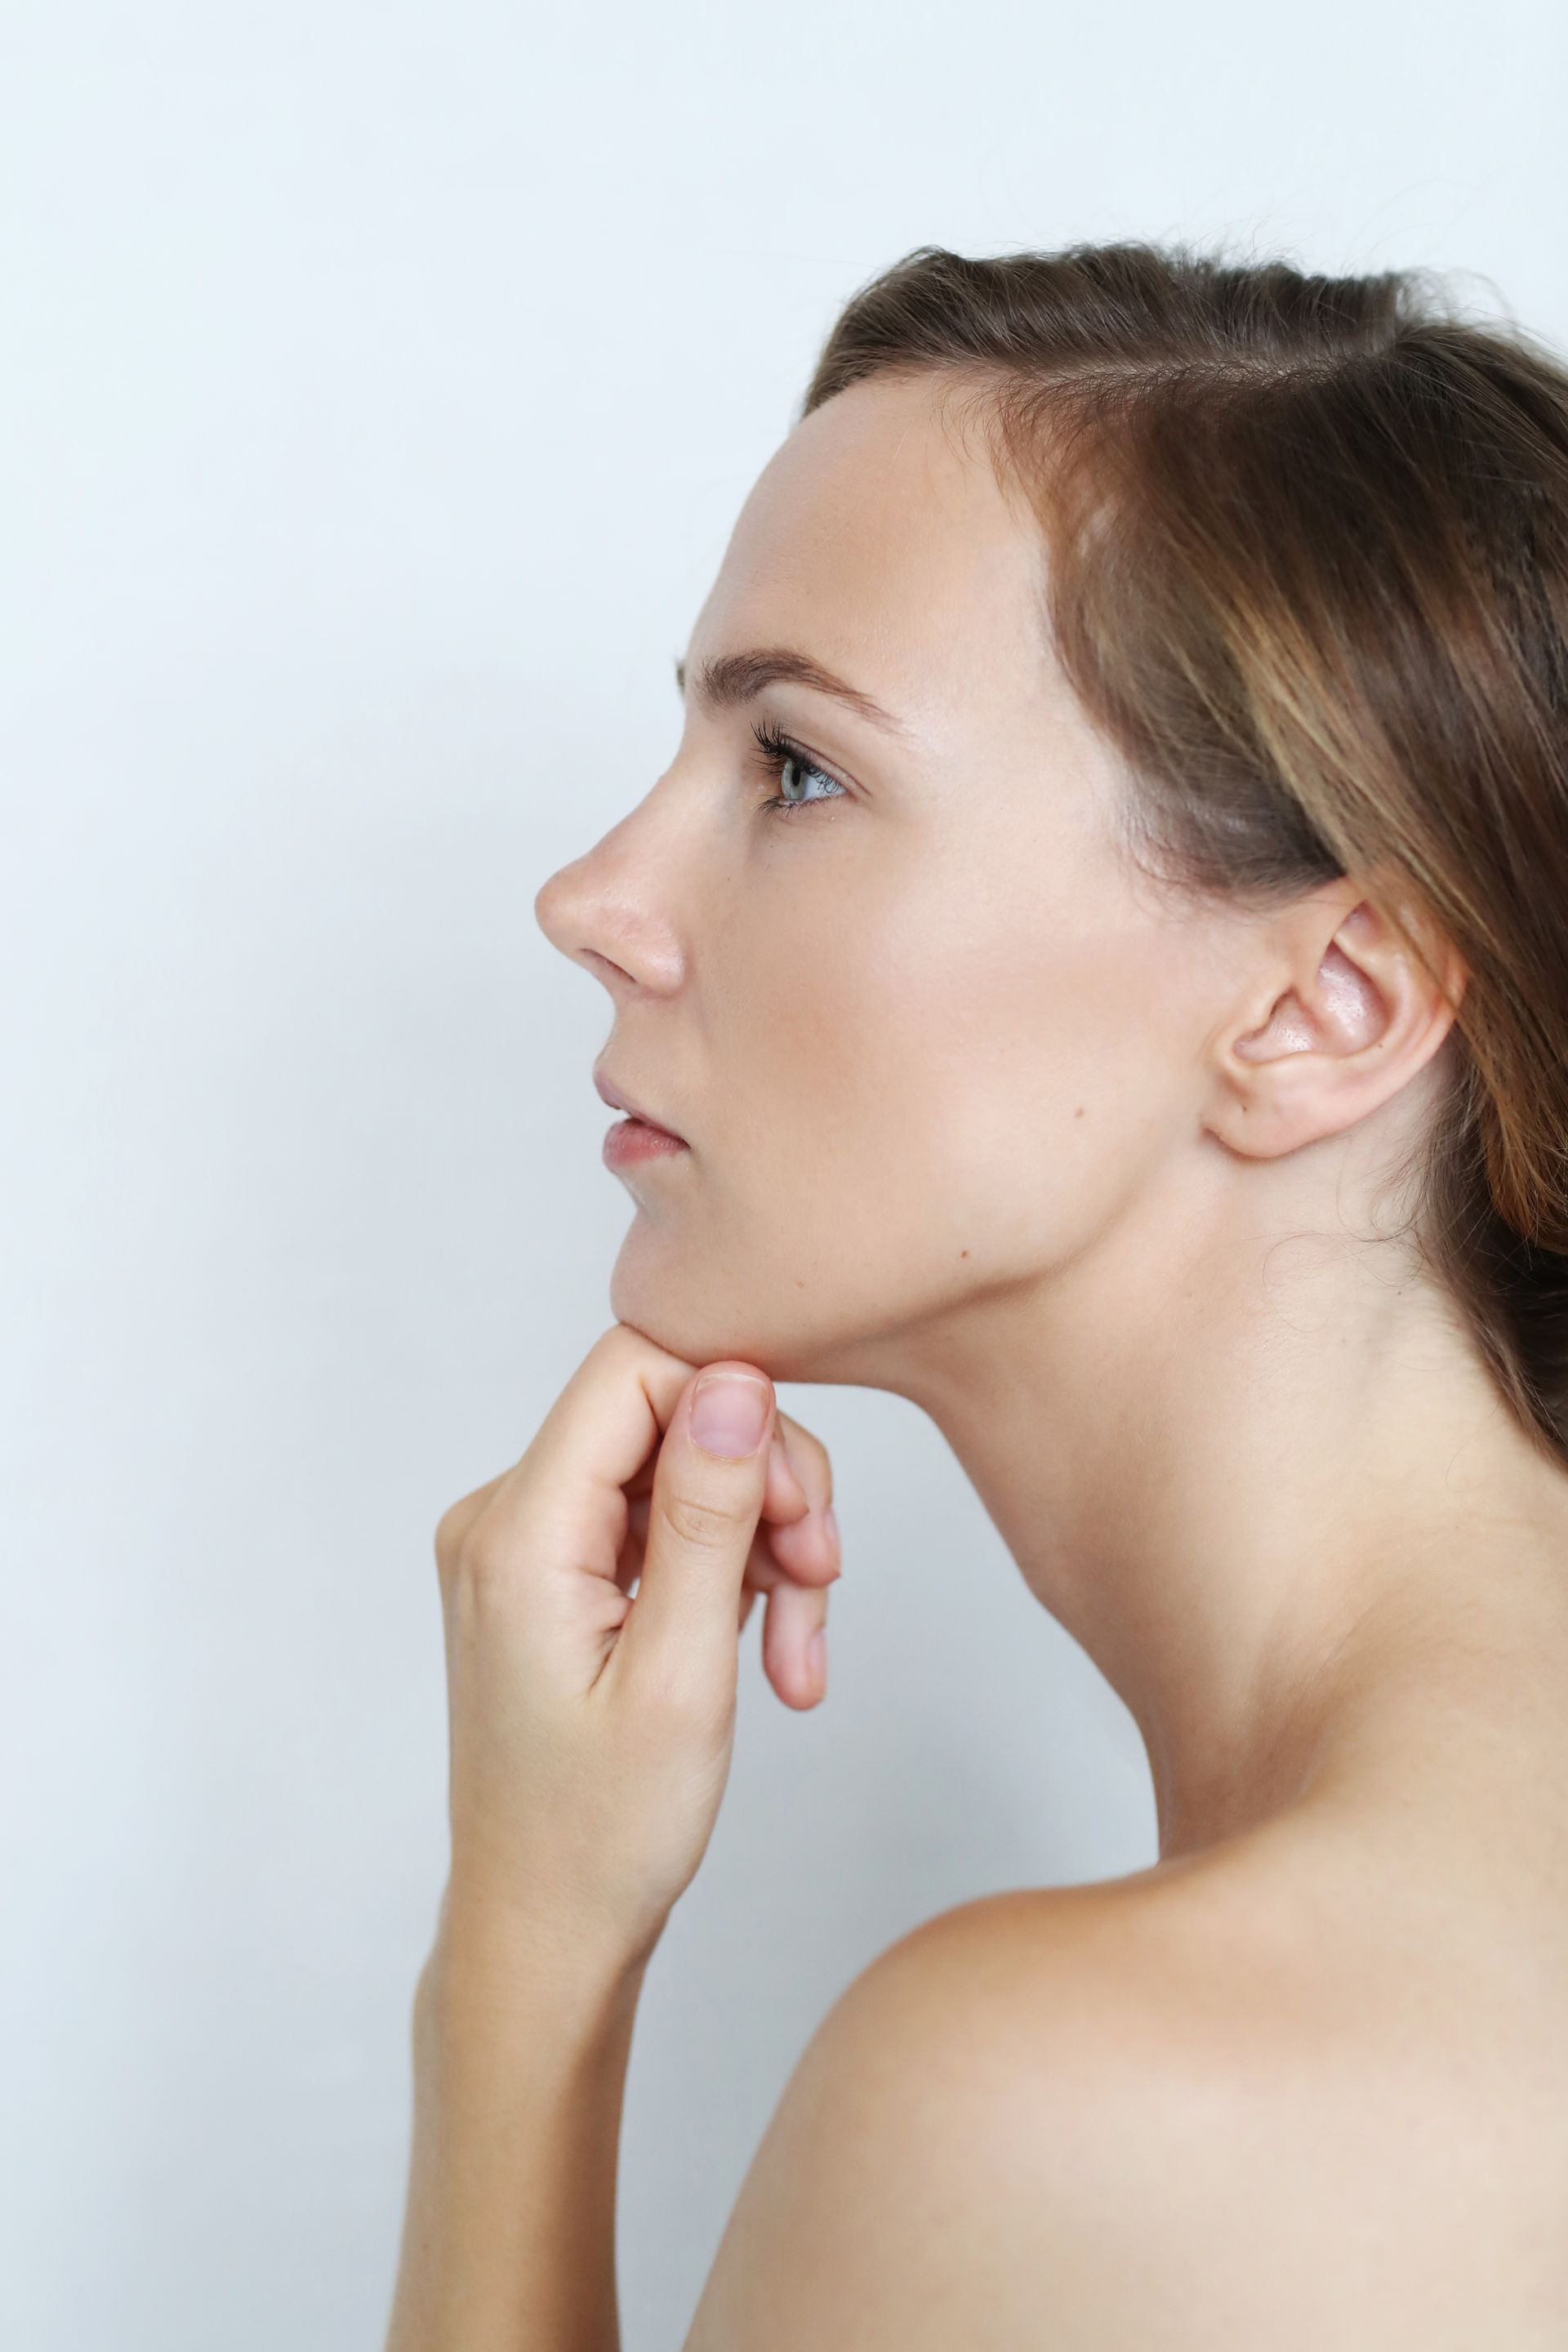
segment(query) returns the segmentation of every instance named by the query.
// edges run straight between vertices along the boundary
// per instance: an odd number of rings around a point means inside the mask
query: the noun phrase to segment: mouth
[[[668,1143],[684,1144],[685,1139],[656,1118],[651,1112],[634,1100],[595,1069],[593,1075],[595,1090],[605,1104],[625,1113],[629,1120]]]
[[[683,1139],[632,1116],[617,1121],[607,1130],[602,1147],[602,1160],[608,1168],[617,1172],[645,1162],[689,1157],[689,1147]]]

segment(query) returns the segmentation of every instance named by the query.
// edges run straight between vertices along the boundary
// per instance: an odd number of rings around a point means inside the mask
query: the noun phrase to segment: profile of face
[[[870,378],[837,394],[792,430],[749,496],[683,658],[684,729],[672,761],[629,814],[538,892],[536,916],[551,942],[602,981],[615,1006],[603,1069],[689,1149],[619,1171],[637,1208],[611,1277],[612,1312],[693,1362],[739,1355],[782,1379],[842,1381],[916,1393],[967,1318],[995,1315],[1078,1258],[1200,1136],[1205,1077],[1199,1051],[1225,996],[1226,927],[1159,902],[1131,869],[1112,826],[1120,769],[1057,668],[1042,622],[1043,546],[1037,525],[1001,488],[977,436],[955,431],[930,376]],[[807,664],[852,689],[854,699],[812,681]],[[788,754],[760,749],[753,729],[784,739]]]

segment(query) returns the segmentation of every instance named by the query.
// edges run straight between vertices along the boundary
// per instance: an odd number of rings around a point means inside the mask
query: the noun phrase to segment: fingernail
[[[696,1443],[710,1453],[731,1458],[743,1457],[755,1451],[768,1420],[770,1406],[769,1389],[750,1375],[715,1374],[700,1379],[694,1389],[690,1414],[691,1433]]]
[[[841,1558],[842,1545],[838,1524],[833,1506],[829,1504],[824,1508],[824,1522],[831,1538],[836,1553]]]
[[[820,1696],[826,1690],[827,1668],[825,1628],[818,1627],[810,1637],[807,1653],[810,1668]]]

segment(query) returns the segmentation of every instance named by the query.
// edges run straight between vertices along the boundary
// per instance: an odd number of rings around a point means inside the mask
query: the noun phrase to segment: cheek
[[[899,982],[882,989],[883,1024],[861,1097],[901,1165],[918,1171],[927,1207],[942,1223],[947,1240],[994,1267],[1031,1265],[1082,1241],[1138,1184],[1168,1136],[1183,1066],[1168,963],[1156,933],[1114,901],[1096,914],[1089,898],[997,908],[993,891],[992,920],[924,929],[924,946],[898,964]]]
[[[706,989],[704,1063],[725,1089],[727,1109],[742,1123],[746,1137],[774,1150],[840,1129],[851,1115],[896,1024],[907,1027],[898,967],[885,950],[888,922],[868,901],[868,892],[823,872],[818,888],[805,890],[805,850],[797,849],[801,886],[773,907],[759,893],[738,896],[710,965],[714,984]]]
[[[952,1278],[1032,1271],[1087,1239],[1138,1182],[1171,1132],[1172,1088],[1183,1067],[1172,995],[1171,942],[1096,871],[1035,845],[1027,860],[990,848],[983,861],[923,857],[918,873],[896,871],[892,857],[839,891],[826,873],[773,921],[755,898],[736,907],[724,938],[724,987],[709,1000],[706,1060],[719,1088],[703,1209],[709,1247],[770,1235],[804,1286],[823,1278],[845,1299],[861,1284],[879,1297],[892,1277],[942,1290]],[[1011,872],[1030,877],[1009,899],[999,878]]]
[[[713,1243],[772,1232],[777,1247],[800,1254],[820,1271],[827,1254],[865,1246],[867,1221],[885,1215],[890,1185],[908,1185],[908,1167],[897,1168],[919,1134],[910,1118],[909,1088],[926,1084],[926,1010],[897,919],[862,876],[852,889],[835,890],[825,875],[818,888],[794,897],[776,917],[755,898],[737,903],[703,989],[703,1064],[713,1082],[703,1209]]]

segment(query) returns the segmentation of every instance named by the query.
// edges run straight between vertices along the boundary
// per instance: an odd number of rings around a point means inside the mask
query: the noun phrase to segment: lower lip
[[[681,1153],[689,1148],[683,1139],[634,1118],[627,1118],[610,1127],[605,1138],[602,1155],[605,1164],[615,1167]]]

